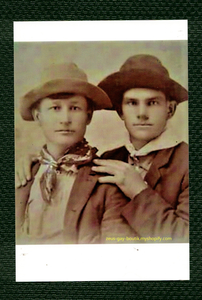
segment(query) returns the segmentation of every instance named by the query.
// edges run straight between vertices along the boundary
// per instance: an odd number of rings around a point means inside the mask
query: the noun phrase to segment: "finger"
[[[19,167],[18,165],[16,172],[16,173],[18,177],[18,179],[20,183],[22,186],[26,185],[27,181],[26,177],[24,173],[24,169],[23,166]]]
[[[116,184],[116,178],[113,176],[103,176],[101,177],[97,180],[101,183],[109,183]]]
[[[105,173],[113,175],[117,174],[116,173],[116,169],[110,166],[111,167],[105,166],[94,166],[93,165],[92,170],[99,173]]]
[[[119,171],[123,172],[124,170],[128,168],[128,163],[126,163],[122,161],[118,160],[106,159],[96,159],[92,162],[95,162],[97,165],[104,166],[118,170],[117,171],[117,172]]]
[[[15,188],[20,188],[22,186],[21,184],[20,177],[19,179],[18,174],[15,174]]]
[[[100,159],[94,159],[93,162],[98,165],[103,166],[110,167],[122,170],[126,165],[129,165],[126,163],[118,160],[114,160],[106,159],[108,160]]]
[[[30,179],[31,181],[31,163],[33,160],[31,161],[26,159],[25,161],[24,159],[23,166],[23,172],[25,179],[29,181]]]

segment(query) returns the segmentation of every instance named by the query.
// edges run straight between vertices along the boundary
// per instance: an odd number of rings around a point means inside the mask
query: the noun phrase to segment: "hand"
[[[18,188],[22,186],[26,185],[27,181],[31,180],[31,167],[32,163],[37,161],[38,159],[38,154],[27,154],[23,156],[16,162],[15,169],[15,188]]]
[[[134,167],[127,163],[120,161],[106,159],[108,160],[100,159],[96,159],[95,158],[94,163],[100,166],[94,166],[93,165],[92,170],[96,172],[107,173],[112,176],[104,176],[99,178],[99,182],[102,183],[112,183],[117,185],[122,191],[126,196],[132,199],[143,190],[147,188],[148,187],[147,185],[141,177],[137,170]]]

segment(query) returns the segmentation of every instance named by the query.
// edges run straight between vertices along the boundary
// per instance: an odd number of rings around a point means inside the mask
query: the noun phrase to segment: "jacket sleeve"
[[[29,194],[31,186],[31,182],[29,182],[26,186],[18,188],[15,191],[15,216],[16,234],[16,242],[17,244],[20,243],[20,240],[22,232],[21,230],[24,222],[25,216],[26,207],[29,196]]]
[[[21,230],[24,222],[25,216],[26,207],[30,192],[31,187],[33,183],[34,177],[39,168],[39,164],[38,163],[34,165],[32,171],[32,180],[28,182],[27,183],[26,185],[16,189],[15,192],[15,218],[16,238],[16,243],[20,243],[20,240],[22,232]]]
[[[126,219],[132,228],[137,232],[140,237],[145,238],[149,238],[161,237],[163,242],[189,242],[189,197],[188,174],[188,170],[185,175],[181,184],[181,191],[178,197],[176,207],[174,207],[170,204],[156,191],[149,187],[143,191],[127,204],[123,210],[122,214]]]
[[[126,242],[126,237],[134,237],[135,233],[121,214],[123,209],[128,203],[129,199],[125,197],[122,193],[116,186],[112,186],[108,185],[105,196],[105,205],[100,227],[101,235],[101,243],[121,243]]]

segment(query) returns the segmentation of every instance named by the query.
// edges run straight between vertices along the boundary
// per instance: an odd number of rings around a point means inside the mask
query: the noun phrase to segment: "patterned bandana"
[[[77,167],[88,163],[93,160],[95,154],[98,150],[96,148],[92,148],[84,138],[84,140],[71,147],[67,150],[66,154],[57,161],[55,161],[52,157],[47,151],[46,146],[42,148],[39,158],[40,163],[48,166],[46,170],[43,174],[40,180],[40,185],[42,196],[45,202],[51,204],[51,197],[56,187],[57,181],[57,171],[63,171],[67,174],[77,173],[78,171]]]

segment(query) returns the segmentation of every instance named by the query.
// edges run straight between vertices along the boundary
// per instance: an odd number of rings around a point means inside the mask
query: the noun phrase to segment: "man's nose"
[[[72,121],[71,115],[71,111],[67,108],[63,108],[61,112],[60,119],[61,123],[71,123]]]
[[[141,120],[146,120],[150,117],[148,117],[148,112],[147,108],[145,104],[140,104],[138,107],[137,118]]]

